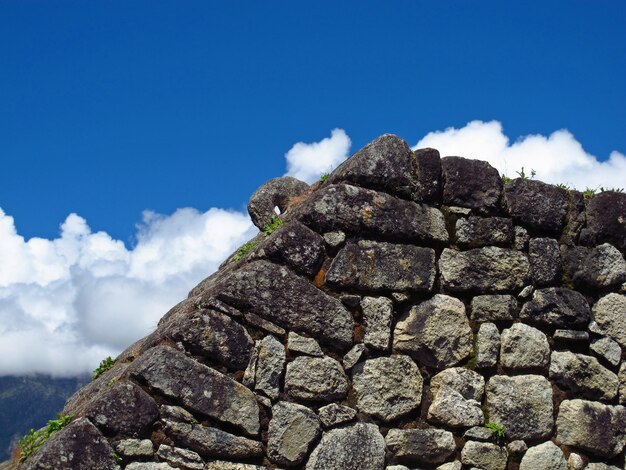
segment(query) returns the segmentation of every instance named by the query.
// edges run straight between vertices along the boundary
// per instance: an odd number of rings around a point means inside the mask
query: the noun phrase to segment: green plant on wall
[[[485,427],[491,431],[493,436],[495,437],[497,441],[501,441],[505,438],[506,434],[505,428],[501,425],[497,423],[493,422],[486,422]]]
[[[19,456],[19,461],[23,462],[39,448],[51,436],[69,424],[74,417],[70,415],[64,416],[57,414],[57,419],[50,420],[45,428],[37,431],[32,429],[18,442]]]
[[[283,225],[283,221],[278,216],[274,215],[271,219],[270,222],[263,227],[262,232],[267,236],[269,235],[279,228]]]
[[[93,380],[97,379],[98,377],[108,370],[112,368],[116,361],[109,356],[101,361],[99,365],[94,371],[92,377]]]

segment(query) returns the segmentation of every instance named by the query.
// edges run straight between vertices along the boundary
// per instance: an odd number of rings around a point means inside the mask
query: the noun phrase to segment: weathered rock
[[[438,209],[397,198],[387,194],[344,184],[324,186],[306,200],[297,210],[297,217],[304,223],[320,233],[339,230],[352,234],[357,233],[363,236],[371,235],[393,239],[436,244],[447,243],[449,238],[442,213]]]
[[[464,248],[475,248],[493,245],[509,247],[512,244],[514,235],[512,220],[507,218],[495,217],[482,218],[482,217],[471,216],[466,219],[457,219],[455,231],[457,244]]]
[[[305,354],[311,356],[320,357],[324,355],[322,350],[317,342],[313,338],[309,338],[301,336],[294,332],[290,332],[288,336],[288,342],[287,347],[290,352],[295,353]]]
[[[157,392],[167,397],[176,399],[191,411],[200,413],[222,422],[234,425],[250,435],[256,435],[260,428],[258,404],[253,393],[241,384],[169,347],[159,346],[146,352],[135,361],[129,369],[130,375]]]
[[[393,345],[396,351],[407,353],[416,359],[419,364],[440,368],[452,366],[463,360],[471,353],[473,337],[465,311],[463,303],[457,299],[445,295],[437,294],[431,299],[412,307],[408,314],[399,321],[395,326]]]
[[[385,440],[390,453],[398,460],[412,463],[415,462],[419,464],[438,464],[442,463],[455,452],[456,447],[453,435],[448,431],[437,429],[390,429]]]
[[[506,447],[509,455],[514,456],[522,456],[528,449],[527,444],[522,440],[515,440],[508,443]]]
[[[568,470],[567,460],[559,447],[555,445],[552,441],[548,441],[539,445],[534,446],[528,449],[521,461],[519,469],[522,470],[536,470],[540,469],[545,470]]]
[[[273,335],[282,336],[286,335],[286,330],[283,328],[251,312],[248,312],[243,315],[247,324],[248,325],[253,328],[256,328]]]
[[[284,347],[277,339],[270,335],[257,342],[255,347],[256,364],[250,369],[254,370],[254,387],[256,391],[261,392],[271,399],[276,399],[280,391],[280,382],[283,375],[286,359]]]
[[[285,378],[285,392],[297,399],[304,401],[325,401],[342,400],[348,393],[348,381],[343,369],[337,361],[329,357],[322,358],[301,356],[288,363]]]
[[[433,376],[430,382],[430,389],[432,394],[436,395],[441,387],[448,387],[456,391],[465,399],[481,402],[485,388],[485,382],[483,377],[478,373],[462,367],[456,367],[447,369]]]
[[[323,237],[326,244],[331,247],[334,248],[338,247],[344,243],[346,239],[346,234],[341,231],[333,231],[331,232],[324,233]]]
[[[357,411],[347,406],[331,403],[331,404],[321,407],[318,412],[322,426],[326,429],[353,421],[356,417]]]
[[[456,460],[455,461],[446,463],[441,465],[436,468],[436,470],[461,470],[462,468],[462,464],[460,461]]]
[[[535,286],[550,286],[557,285],[560,281],[562,273],[562,266],[558,241],[550,238],[534,238],[529,241],[529,258],[533,282]]]
[[[504,194],[510,215],[517,221],[527,227],[552,232],[559,232],[565,224],[565,217],[569,209],[569,193],[564,189],[535,180],[518,178],[504,185]]]
[[[495,247],[488,247],[484,248],[478,248],[463,252],[459,252],[448,248],[444,249],[438,263],[441,274],[442,287],[445,291],[455,293],[499,293],[516,292],[529,282],[530,276],[530,267],[527,256],[520,252],[508,249]]]
[[[320,442],[312,453],[306,465],[306,470],[326,470],[332,468],[347,470],[383,470],[385,463],[385,441],[375,424],[358,423],[352,426],[336,429],[324,433]]]
[[[585,466],[583,458],[578,454],[574,452],[573,452],[569,454],[568,463],[568,470],[582,470]]]
[[[529,298],[534,291],[534,287],[531,285],[527,285],[529,286],[526,286],[518,293],[517,298],[521,300],[525,300]]]
[[[484,442],[490,442],[494,441],[494,435],[492,430],[482,426],[474,426],[467,430],[462,436],[467,440],[474,440]]]
[[[562,352],[554,351],[551,356],[550,367],[550,379],[562,387],[574,393],[578,397],[594,400],[610,401],[618,394],[618,376],[604,367],[593,357],[566,351]]]
[[[124,470],[176,470],[176,468],[171,466],[165,462],[158,462],[160,463],[152,462],[132,462],[126,466]]]
[[[444,386],[439,388],[428,410],[428,420],[433,423],[453,428],[465,428],[484,424],[484,416],[478,401],[465,399],[459,392],[447,386]]]
[[[586,228],[581,231],[580,239],[582,244],[592,245],[607,242],[612,244],[619,249],[622,253],[626,253],[626,193],[607,191],[598,194],[588,200],[586,207]]]
[[[114,451],[107,441],[93,424],[86,418],[79,418],[53,435],[34,453],[20,467],[27,470],[51,469],[58,470],[120,470],[114,458]]]
[[[476,365],[480,368],[490,368],[496,366],[500,349],[500,334],[496,325],[492,323],[484,323],[480,325],[476,340]]]
[[[519,251],[525,251],[529,242],[530,237],[527,230],[523,227],[515,225],[514,228],[514,248]]]
[[[149,395],[136,385],[128,382],[124,382],[115,385],[99,394],[87,407],[85,415],[106,435],[115,436],[136,437],[146,433],[159,414],[158,408],[155,402]]]
[[[541,325],[546,325],[567,328],[586,326],[590,318],[590,310],[588,302],[583,295],[576,291],[565,288],[545,288],[534,291],[532,299],[524,304],[520,313],[520,320]]]
[[[593,319],[606,334],[622,346],[626,348],[626,295],[611,293],[599,299],[597,303],[593,306]]]
[[[585,468],[585,470],[621,470],[621,469],[613,465],[609,465],[604,463],[589,463]]]
[[[483,442],[467,441],[461,452],[461,460],[463,464],[468,465],[475,466],[485,470],[505,470],[507,466],[508,455],[505,449],[493,443]]]
[[[393,317],[393,302],[389,299],[385,297],[363,297],[361,304],[365,326],[364,344],[369,348],[381,350],[388,350],[390,345],[391,337],[391,325]]]
[[[556,438],[561,444],[578,447],[597,456],[611,458],[620,453],[626,442],[626,409],[622,406],[612,406],[579,399],[563,401],[560,405],[556,422],[557,432]]]
[[[619,370],[618,378],[619,380],[619,401],[621,405],[626,405],[626,362],[623,362]]]
[[[260,230],[271,222],[272,217],[276,215],[274,210],[277,206],[282,214],[288,207],[289,200],[302,194],[309,190],[309,185],[292,177],[287,176],[271,179],[258,188],[249,200],[247,208],[253,222]]]
[[[233,435],[219,429],[200,425],[171,421],[165,421],[164,432],[179,446],[197,452],[200,456],[207,457],[247,458],[259,456],[263,454],[263,450],[262,443],[257,441],[242,437]]]
[[[503,331],[501,337],[500,360],[501,365],[506,369],[519,370],[524,370],[547,367],[550,357],[550,349],[546,335],[538,329],[522,323],[515,323],[509,328]]]
[[[250,464],[235,463],[226,461],[213,461],[206,464],[205,470],[270,470],[269,467]]]
[[[354,345],[344,356],[342,362],[344,369],[348,370],[352,368],[360,359],[366,350],[365,346],[361,343]]]
[[[613,366],[617,366],[620,363],[622,351],[618,343],[610,338],[602,338],[597,340],[592,341],[590,345],[590,350],[596,354],[600,357],[604,359]]]
[[[183,408],[178,406],[165,405],[161,405],[160,410],[160,417],[167,420],[183,422],[189,423],[193,423],[197,422],[193,415]]]
[[[115,445],[115,449],[122,457],[131,458],[151,458],[154,454],[154,447],[152,441],[149,439],[127,439],[119,441]]]
[[[366,413],[385,421],[391,421],[418,408],[421,401],[423,380],[417,366],[408,356],[398,355],[383,357],[368,360],[355,366],[353,370],[353,388],[355,392],[359,411]]]
[[[471,319],[475,321],[506,321],[515,319],[519,310],[518,303],[514,296],[508,295],[480,295],[472,298],[471,305]]]
[[[166,462],[176,468],[187,470],[204,470],[204,462],[198,453],[185,449],[169,446],[165,444],[161,444],[157,452],[158,457]]]
[[[315,412],[301,405],[285,402],[278,402],[272,409],[272,418],[269,424],[267,447],[267,454],[272,461],[280,465],[291,466],[299,465],[307,456],[312,443],[318,438],[321,432],[319,420]]]
[[[553,338],[555,341],[569,343],[585,343],[589,341],[589,333],[586,331],[576,330],[558,329],[553,333]]]
[[[254,261],[223,278],[215,287],[217,295],[220,299],[245,311],[250,311],[283,327],[307,333],[323,342],[339,347],[346,347],[351,344],[354,324],[352,316],[339,301],[327,295],[303,278],[294,274],[284,267],[265,261]]]
[[[333,261],[326,275],[326,281],[329,285],[342,288],[373,292],[386,291],[404,291],[427,292],[432,289],[435,278],[435,251],[431,248],[426,248],[409,245],[395,244],[362,240],[357,243],[350,243],[341,249]]]
[[[447,205],[453,205],[475,209],[485,213],[495,212],[499,206],[502,192],[502,182],[498,171],[485,161],[455,157],[443,157],[441,161],[444,185],[443,194],[443,202]]]
[[[585,290],[614,288],[620,285],[626,281],[626,262],[619,250],[609,243],[605,243],[592,249],[583,247],[570,247],[564,251],[567,273],[572,282],[576,288]]]
[[[432,202],[437,202],[441,200],[442,185],[441,170],[441,161],[439,152],[435,149],[429,148],[419,149],[414,151],[414,162],[416,170],[417,184],[416,190],[414,196],[415,201]]]
[[[546,439],[551,435],[553,424],[553,413],[552,390],[550,383],[545,377],[534,375],[521,375],[512,377],[496,375],[489,380],[486,390],[486,404],[489,420],[504,427],[508,438],[525,440],[532,439]]]
[[[569,204],[568,211],[566,215],[566,224],[562,232],[562,236],[559,240],[560,244],[570,246],[578,243],[580,233],[586,222],[585,211],[585,199],[582,192],[574,190],[568,190]]]

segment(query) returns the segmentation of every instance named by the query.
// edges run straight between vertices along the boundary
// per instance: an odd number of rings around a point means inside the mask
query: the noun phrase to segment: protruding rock
[[[160,444],[157,454],[159,458],[176,468],[187,470],[204,470],[204,462],[198,453],[186,449],[169,446],[165,444]]]
[[[471,304],[471,319],[479,322],[486,321],[507,321],[515,319],[519,310],[517,299],[511,295],[480,295],[473,297]]]
[[[505,449],[493,443],[484,442],[468,441],[463,448],[461,454],[461,460],[463,464],[478,467],[485,470],[505,470],[507,466],[508,455]]]
[[[553,337],[554,341],[566,343],[577,343],[581,344],[589,342],[589,333],[586,331],[580,330],[558,329],[554,331]]]
[[[561,278],[562,272],[562,266],[558,241],[550,238],[534,238],[529,241],[529,258],[533,282],[536,287],[557,285]]]
[[[626,405],[626,362],[623,362],[619,370],[618,378],[619,380],[619,401],[621,405]]]
[[[616,456],[623,448],[626,441],[626,409],[622,406],[612,406],[579,399],[563,401],[560,405],[556,423],[557,431],[556,440],[565,445],[578,447],[595,455],[608,458]]]
[[[306,470],[326,470],[332,468],[347,470],[383,470],[385,463],[385,441],[375,424],[358,423],[352,426],[332,430],[324,434],[320,442],[312,453],[306,465]]]
[[[283,375],[286,358],[284,347],[277,339],[268,334],[263,340],[257,341],[255,354],[256,362],[251,368],[254,372],[254,380],[247,379],[254,383],[254,389],[264,394],[268,397],[275,400],[278,396],[280,391],[280,382]]]
[[[412,463],[425,464],[429,465],[442,463],[452,455],[456,448],[454,438],[451,432],[438,429],[390,429],[385,439],[388,448],[392,455],[398,460]]]
[[[613,366],[617,366],[621,359],[622,351],[618,343],[610,338],[606,337],[591,342],[590,346],[590,350]]]
[[[525,251],[529,242],[530,237],[527,230],[523,227],[515,225],[514,228],[514,248],[519,251]]]
[[[457,244],[464,248],[478,248],[492,245],[509,247],[513,241],[513,225],[511,219],[498,217],[490,217],[486,218],[471,216],[466,219],[461,218],[457,220],[455,231]]]
[[[522,253],[514,250],[495,247],[487,247],[461,252],[445,248],[439,260],[442,286],[445,291],[456,293],[498,293],[517,292],[528,283],[530,276],[530,267],[527,256]]]
[[[326,429],[353,421],[356,417],[356,410],[347,406],[331,403],[331,404],[324,406],[319,409],[319,417],[323,427]]]
[[[496,366],[500,349],[500,334],[497,327],[494,323],[484,323],[480,325],[476,340],[476,365],[480,368],[490,368]]]
[[[611,293],[599,299],[593,307],[593,319],[604,332],[623,347],[626,347],[626,313],[626,295]]]
[[[390,346],[391,334],[391,325],[393,317],[393,302],[389,299],[385,297],[364,297],[361,302],[365,327],[364,343],[369,348],[381,350],[388,350]]]
[[[444,295],[437,294],[431,299],[412,307],[408,315],[396,324],[394,335],[394,350],[411,354],[420,364],[434,367],[443,368],[455,365],[464,359],[471,353],[473,336],[465,312],[465,307],[460,300]]]
[[[414,159],[416,171],[417,183],[416,191],[414,195],[415,200],[423,202],[437,202],[441,200],[442,185],[441,168],[441,161],[439,152],[435,149],[429,148],[419,149],[414,151]]]
[[[618,377],[613,373],[604,367],[593,357],[566,351],[554,351],[551,356],[550,367],[550,379],[562,387],[571,391],[578,397],[596,400],[611,401],[618,394]]]
[[[311,410],[301,405],[285,402],[278,402],[272,409],[272,418],[269,424],[268,435],[268,455],[270,459],[280,465],[289,466],[299,465],[307,456],[311,445],[319,436],[321,432],[320,424],[317,415]]]
[[[288,336],[288,341],[287,346],[288,350],[292,353],[296,353],[305,354],[310,356],[319,357],[323,356],[323,352],[316,340],[309,338],[301,336],[294,332],[290,332]]]
[[[569,193],[564,189],[535,180],[519,178],[504,184],[504,193],[509,212],[513,218],[529,228],[552,232],[558,232],[563,228],[565,221],[565,216],[569,208]]]
[[[314,357],[299,356],[287,365],[287,370],[285,378],[285,391],[294,398],[304,401],[330,401],[343,399],[348,393],[348,381],[343,369],[337,361],[329,357],[318,358]]]
[[[572,282],[577,288],[586,290],[615,288],[626,281],[626,262],[619,250],[609,243],[605,243],[592,249],[583,247],[571,247],[564,251],[566,263],[567,272]]]
[[[586,326],[590,318],[590,310],[588,302],[583,295],[576,291],[565,288],[546,288],[536,290],[533,294],[532,299],[524,304],[520,313],[521,320],[540,325],[553,326],[564,328],[573,328],[582,326]]]
[[[568,470],[568,465],[564,455],[560,448],[551,441],[547,441],[547,442],[534,446],[528,449],[521,461],[519,469],[522,470],[536,470],[540,469],[545,470]]]
[[[142,458],[151,458],[154,454],[154,445],[150,439],[127,439],[116,442],[115,449],[122,457],[129,459]]]
[[[590,245],[607,242],[612,244],[618,248],[622,253],[626,253],[626,193],[607,191],[598,194],[588,200],[586,210],[586,219],[587,223],[586,228],[581,231],[581,242]]]
[[[344,356],[342,362],[344,369],[348,370],[352,368],[361,358],[366,350],[365,346],[361,343],[359,343],[352,347]]]
[[[326,275],[326,282],[333,286],[364,291],[376,292],[381,291],[407,291],[426,292],[432,289],[435,278],[435,251],[431,248],[426,248],[409,245],[395,244],[362,240],[357,243],[347,244],[338,254],[333,261]]]
[[[341,246],[345,242],[346,238],[346,234],[341,231],[333,231],[324,233],[323,237],[326,244],[331,247],[334,248]]]
[[[484,416],[480,406],[480,402],[465,399],[460,393],[449,387],[445,386],[439,388],[428,410],[428,420],[430,422],[453,428],[465,428],[484,424]]]
[[[353,386],[356,396],[358,409],[361,411],[385,421],[391,421],[416,409],[421,401],[423,380],[417,366],[408,356],[398,355],[371,359],[357,365],[353,370]]]
[[[444,370],[432,377],[430,384],[431,393],[435,396],[441,387],[448,387],[460,393],[463,398],[476,401],[481,403],[485,388],[485,382],[483,377],[478,373],[462,367],[455,367]]]
[[[258,188],[251,197],[248,204],[248,211],[253,222],[260,230],[271,222],[272,217],[276,215],[274,207],[278,207],[282,214],[288,207],[289,200],[302,194],[309,190],[309,185],[295,178],[288,176],[271,179]]]
[[[503,331],[501,337],[500,361],[503,368],[515,370],[526,370],[547,367],[550,357],[550,349],[546,335],[539,330],[523,323],[515,323],[509,328]]]
[[[496,211],[499,206],[502,192],[502,182],[498,171],[485,161],[455,157],[443,157],[441,161],[444,184],[443,197],[444,204],[465,207],[488,213]]]

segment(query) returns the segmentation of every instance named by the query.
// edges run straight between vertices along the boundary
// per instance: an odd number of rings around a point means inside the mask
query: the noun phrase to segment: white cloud
[[[472,121],[462,128],[458,129],[453,128],[429,133],[412,148],[432,147],[439,150],[442,156],[454,155],[485,160],[489,162],[502,173],[514,178],[523,166],[527,174],[532,169],[536,171],[536,179],[555,184],[562,183],[581,190],[602,187],[626,187],[626,156],[614,150],[606,161],[599,161],[597,157],[586,152],[581,145],[570,132],[564,129],[558,130],[548,136],[538,135],[530,135],[522,137],[512,143],[504,133],[501,123],[497,121]]]
[[[348,158],[351,144],[351,140],[343,129],[336,128],[331,131],[331,136],[323,139],[319,142],[309,143],[297,142],[285,155],[287,162],[287,176],[292,176],[308,183],[316,182],[323,173],[331,171]]]

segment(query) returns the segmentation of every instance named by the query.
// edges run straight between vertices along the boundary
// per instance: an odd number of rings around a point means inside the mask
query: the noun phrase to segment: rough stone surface
[[[414,194],[414,199],[418,201],[427,202],[436,202],[441,200],[442,185],[441,170],[441,160],[439,152],[435,149],[429,148],[419,149],[414,151],[414,158],[417,181],[416,190]]]
[[[560,231],[565,223],[565,217],[569,209],[569,193],[564,189],[535,180],[518,178],[504,185],[504,194],[510,215],[521,224],[529,228],[552,232]]]
[[[339,301],[327,295],[303,278],[294,274],[284,267],[265,261],[254,261],[227,276],[218,283],[215,288],[220,299],[245,311],[250,311],[283,327],[307,333],[325,342],[344,347],[351,344],[354,324],[351,315]]]
[[[195,452],[185,449],[169,446],[161,443],[157,452],[158,457],[176,468],[187,470],[204,470],[204,462],[200,456]]]
[[[477,293],[481,294],[494,293],[506,293],[518,291],[527,284],[530,279],[530,267],[527,256],[517,251],[496,247],[487,247],[474,249],[464,252],[460,252],[445,248],[439,260],[439,269],[441,273],[442,286],[445,291],[453,293]]]
[[[253,393],[241,384],[222,374],[193,360],[182,353],[169,347],[160,346],[151,349],[138,358],[130,368],[130,375],[159,393],[167,397],[175,398],[191,411],[203,414],[222,422],[234,425],[250,435],[257,435],[260,427],[258,405]]]
[[[282,214],[288,207],[289,200],[302,194],[309,190],[309,185],[295,178],[288,176],[271,179],[258,188],[251,197],[248,203],[248,211],[253,222],[260,230],[271,222],[272,217],[276,215],[274,208],[278,207]]]
[[[575,343],[585,343],[589,341],[589,333],[586,331],[577,330],[557,329],[553,335],[553,339],[558,342]]]
[[[435,253],[434,249],[407,245],[368,241],[363,240],[356,243],[349,243],[341,250],[333,261],[326,275],[326,282],[330,285],[341,288],[348,288],[371,292],[390,291],[404,291],[427,292],[432,289],[435,278]]]
[[[509,455],[514,456],[522,456],[528,449],[527,444],[522,440],[515,440],[508,443],[506,447]]]
[[[542,444],[534,446],[528,449],[521,461],[519,469],[522,470],[536,470],[540,469],[545,470],[568,470],[568,465],[564,455],[560,448],[551,441],[549,441]]]
[[[323,236],[325,243],[331,247],[335,248],[341,246],[345,242],[346,238],[346,234],[341,231],[333,231],[331,232],[326,232]]]
[[[626,362],[623,362],[619,370],[618,378],[619,380],[619,401],[621,405],[626,405]]]
[[[323,434],[322,439],[312,453],[306,465],[306,470],[326,470],[332,468],[340,468],[344,470],[383,470],[385,465],[385,441],[375,424],[358,423],[352,426],[331,430]]]
[[[492,245],[509,247],[512,244],[514,236],[512,220],[507,218],[495,217],[482,218],[482,217],[471,216],[466,219],[461,218],[457,220],[455,230],[457,244],[464,248],[478,248]]]
[[[485,470],[506,470],[508,457],[507,450],[493,443],[468,441],[463,448],[461,454],[461,462],[466,465],[475,466]]]
[[[171,466],[165,462],[158,462],[160,463],[152,462],[132,462],[124,468],[127,470],[176,470],[176,468]]]
[[[261,392],[271,399],[277,399],[280,389],[280,384],[283,374],[286,360],[286,356],[284,347],[277,339],[270,335],[257,342],[256,363],[254,370],[254,382],[255,390]]]
[[[626,262],[620,251],[611,244],[605,243],[592,249],[583,247],[571,247],[564,251],[567,270],[567,273],[575,287],[582,290],[602,289],[614,288],[626,281]]]
[[[504,427],[509,439],[546,439],[551,435],[553,424],[553,413],[552,390],[550,383],[545,377],[534,375],[521,375],[512,377],[497,375],[489,379],[486,390],[486,404],[489,420],[499,424]]]
[[[269,467],[257,465],[249,464],[236,463],[225,461],[213,461],[206,464],[205,470],[270,470]]]
[[[272,418],[269,424],[267,451],[269,458],[274,462],[280,465],[291,466],[300,464],[306,457],[312,444],[319,436],[321,432],[319,419],[313,411],[301,405],[285,402],[279,402],[272,408]]]
[[[626,253],[626,193],[621,193],[608,191],[602,192],[589,199],[586,205],[586,228],[581,231],[581,242],[588,245],[607,242],[612,244],[619,249],[622,253]]]
[[[563,401],[560,405],[556,422],[557,441],[565,445],[578,447],[597,456],[610,458],[620,453],[626,442],[626,409],[622,406],[613,406],[601,404],[596,402],[579,399]]]
[[[562,235],[559,241],[562,245],[572,246],[578,243],[580,234],[582,229],[586,224],[585,203],[585,197],[580,191],[572,190],[568,190],[569,204],[568,212],[566,216],[566,224],[563,230]]]
[[[346,406],[333,403],[322,407],[318,410],[319,418],[323,427],[327,429],[336,426],[350,422],[355,419],[357,414],[356,410],[347,406]]]
[[[561,278],[562,272],[562,266],[558,241],[550,238],[534,238],[529,241],[529,258],[533,282],[536,287],[557,285]]]
[[[503,321],[514,320],[517,316],[519,309],[517,300],[512,295],[480,295],[472,298],[471,305],[471,319],[477,321]]]
[[[381,350],[388,350],[390,346],[391,336],[391,325],[393,317],[393,302],[389,299],[385,297],[364,297],[361,302],[361,305],[365,327],[364,344],[369,348]]]
[[[546,335],[538,329],[522,323],[515,323],[510,328],[503,330],[501,337],[500,360],[502,367],[513,370],[526,370],[547,367],[550,357],[550,349]]]
[[[371,359],[356,365],[353,370],[353,386],[357,401],[357,408],[361,411],[384,421],[391,421],[416,409],[421,401],[423,380],[417,366],[410,357],[401,355],[392,355],[394,356]]]
[[[388,448],[392,455],[398,460],[412,463],[425,464],[439,464],[445,462],[454,452],[456,447],[452,433],[448,431],[437,429],[390,429],[385,439]]]
[[[604,463],[589,463],[585,468],[585,470],[621,470],[620,468],[613,465],[609,465]]]
[[[621,359],[622,350],[618,343],[610,338],[600,338],[600,339],[592,341],[590,345],[590,350],[606,361],[613,366],[617,366]]]
[[[288,350],[292,353],[296,353],[305,354],[310,356],[319,357],[323,356],[323,352],[319,345],[315,339],[311,338],[304,337],[294,332],[290,332],[288,336],[288,342],[287,346]]]
[[[348,381],[343,369],[337,361],[329,357],[320,358],[300,356],[288,363],[285,378],[285,391],[294,398],[304,401],[330,401],[344,398],[348,391]]]
[[[465,399],[459,392],[447,386],[439,387],[429,408],[427,417],[430,422],[452,428],[465,428],[484,424],[484,416],[480,406],[480,402]]]
[[[115,446],[115,450],[122,456],[128,458],[151,458],[154,453],[154,445],[150,439],[126,439],[118,442]]]
[[[441,159],[443,182],[444,180],[443,200],[444,204],[465,207],[489,213],[496,210],[499,205],[502,192],[502,182],[498,171],[485,161],[455,157],[445,157]]]
[[[527,248],[529,241],[530,237],[527,230],[523,227],[515,225],[514,228],[514,247],[516,250],[523,251]]]
[[[593,357],[567,351],[561,352],[553,350],[550,362],[550,379],[557,384],[583,398],[594,400],[610,401],[618,395],[618,379],[617,375],[605,368]]]
[[[593,307],[593,319],[603,331],[621,346],[626,348],[626,295],[611,293],[599,299]]]
[[[443,464],[437,467],[436,470],[461,470],[462,468],[462,464],[460,461],[456,460],[456,461]]]
[[[569,328],[582,326],[586,326],[590,318],[590,310],[588,302],[582,294],[576,291],[564,288],[553,287],[535,290],[532,299],[524,304],[520,313],[520,320],[541,325],[552,326],[564,328]]]
[[[455,367],[444,370],[432,377],[430,383],[431,394],[436,395],[439,389],[443,387],[448,387],[458,392],[464,399],[481,402],[484,394],[485,386],[484,378],[478,373],[462,367]]]
[[[492,323],[484,323],[480,325],[476,340],[476,366],[482,368],[490,368],[496,366],[500,349],[500,334],[496,325]]]
[[[581,470],[585,467],[583,458],[578,454],[574,452],[572,452],[569,457],[568,460],[568,466],[569,466],[568,470]]]
[[[493,432],[489,429],[485,427],[481,426],[474,426],[466,431],[463,436],[467,440],[472,440],[484,442],[494,442],[494,436]]]
[[[362,357],[366,350],[365,345],[361,343],[354,345],[344,356],[342,363],[344,368],[347,370],[351,369]]]
[[[393,345],[395,350],[410,354],[421,365],[443,368],[455,365],[464,359],[471,353],[473,337],[465,311],[463,303],[457,299],[445,295],[437,294],[431,299],[412,307],[408,314],[397,323],[395,327]]]

